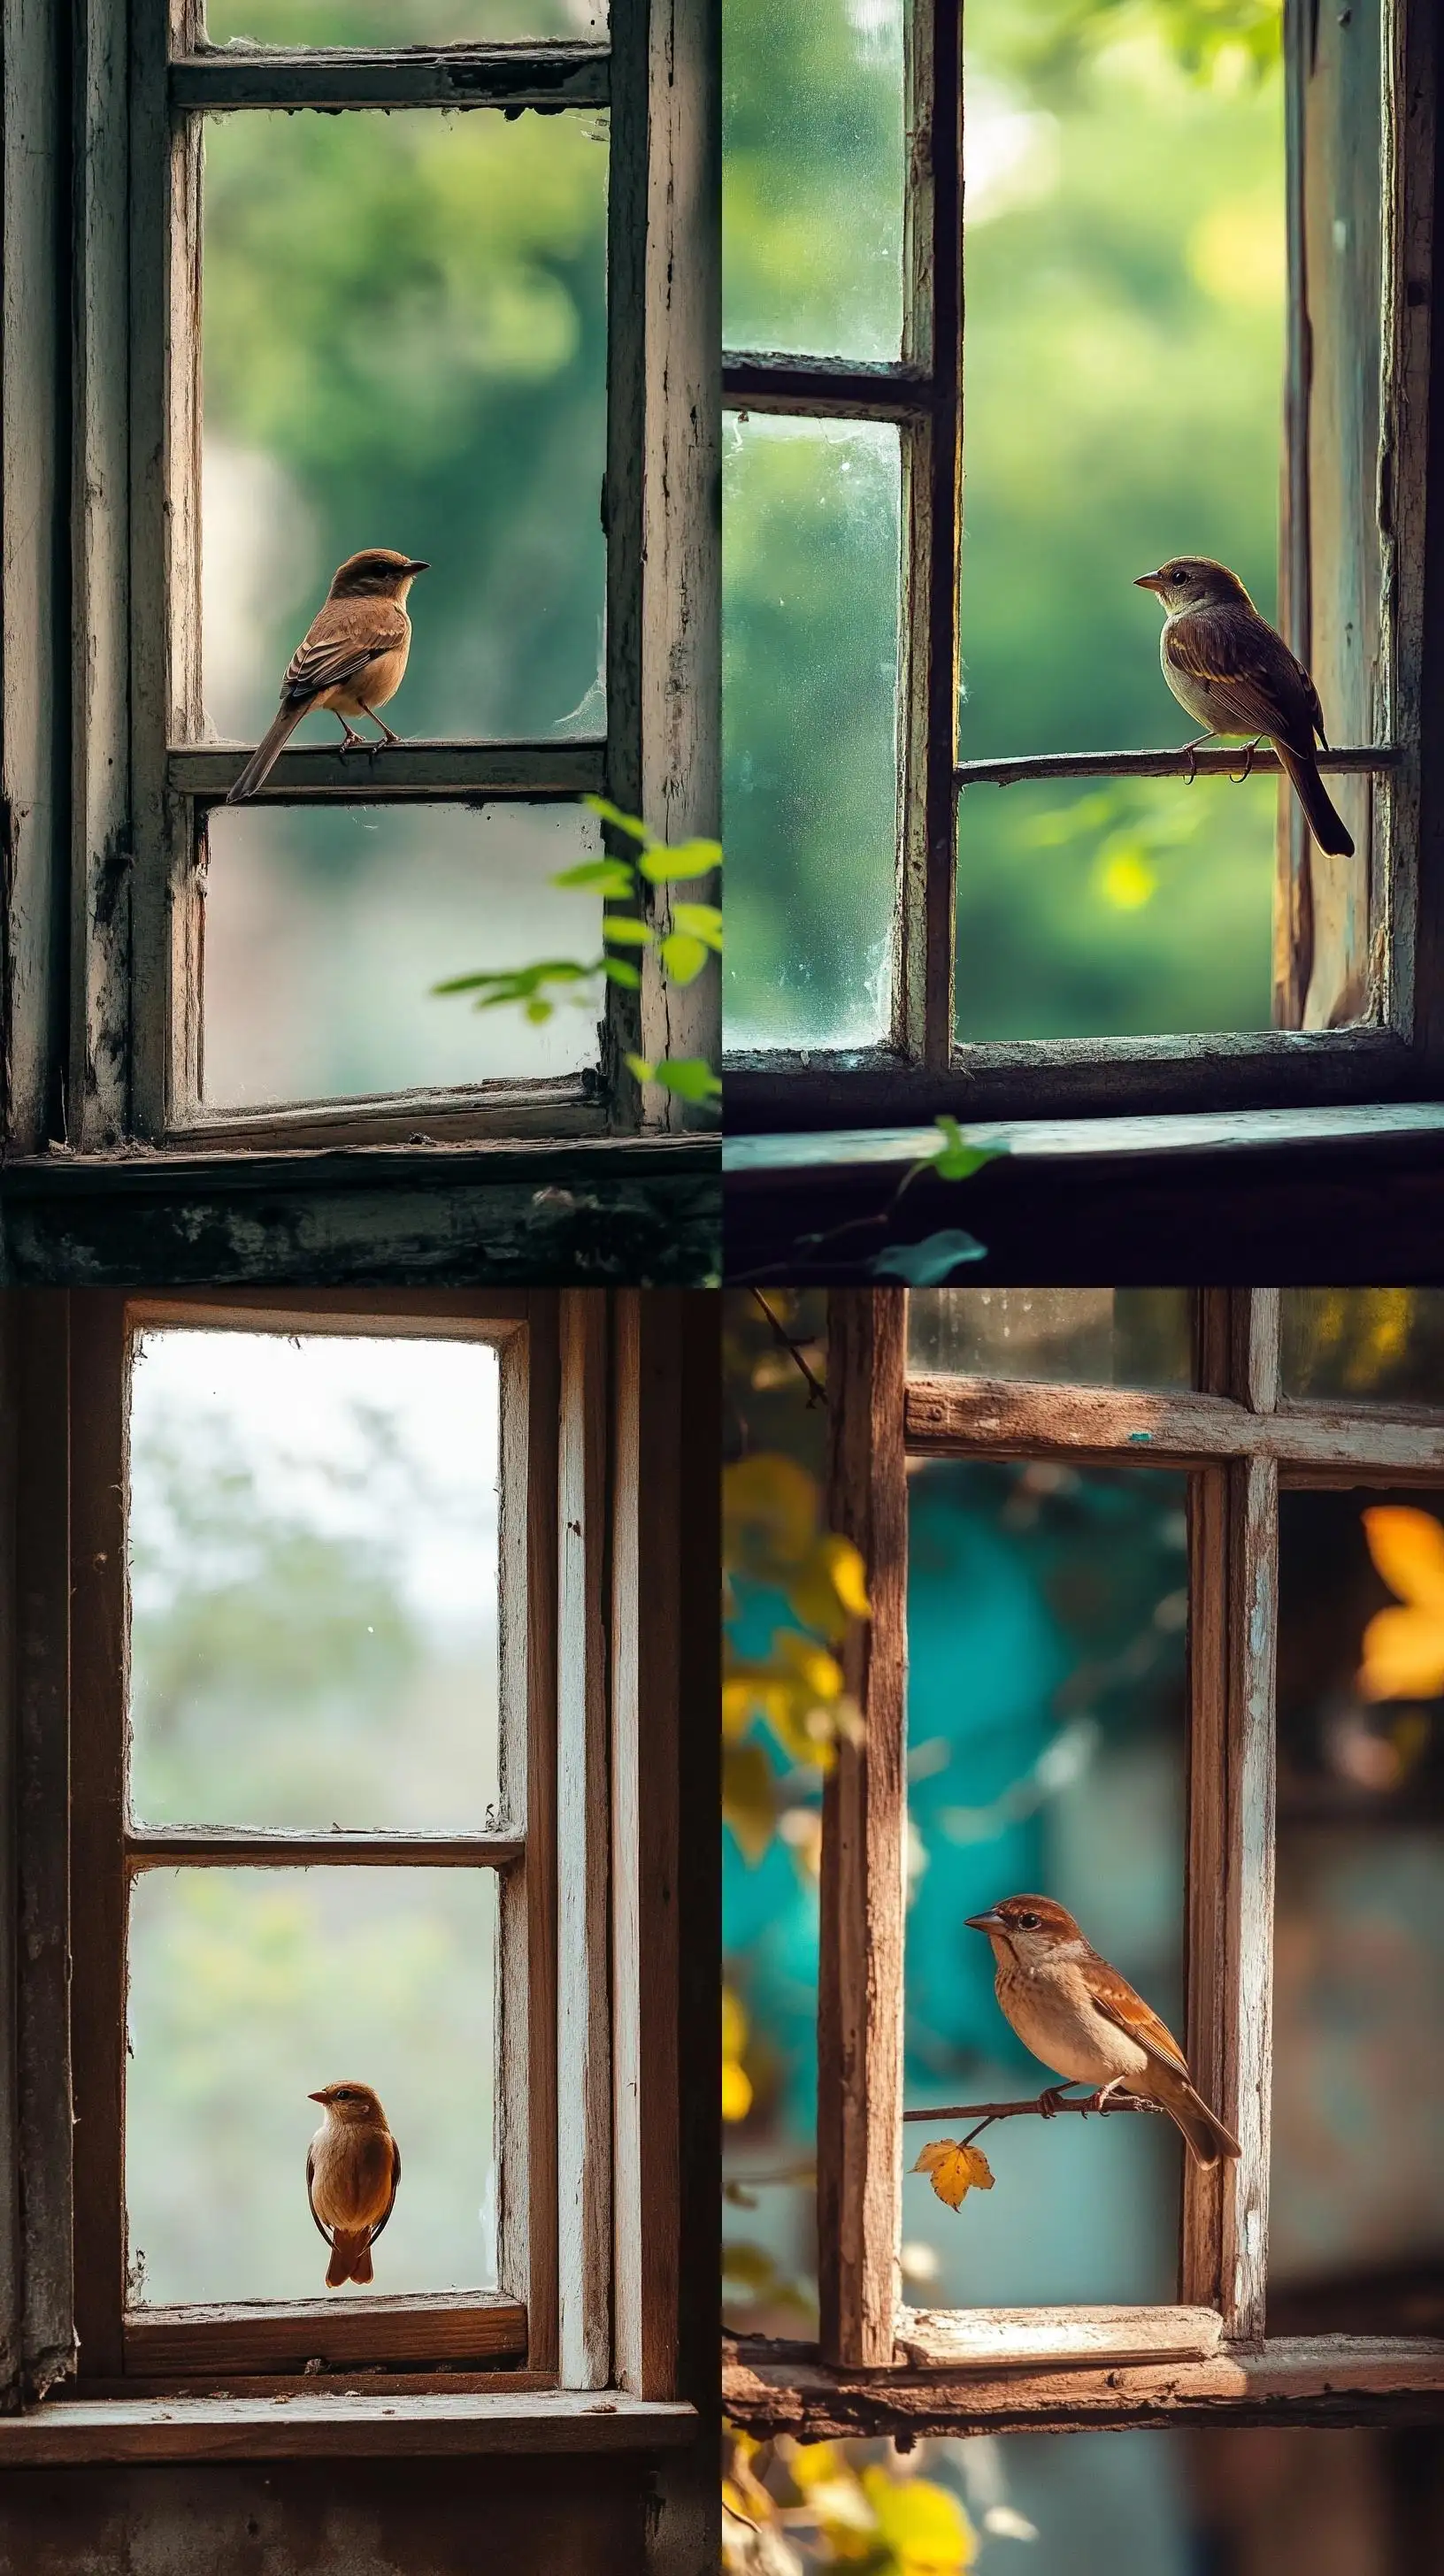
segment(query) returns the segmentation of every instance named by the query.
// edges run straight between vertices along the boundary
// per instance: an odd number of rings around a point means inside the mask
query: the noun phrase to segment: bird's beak
[[[307,2098],[324,2105],[326,2101],[326,2095],[324,2091],[310,2093]]]
[[[431,568],[428,562],[417,559],[409,559],[405,568],[407,574],[413,577],[425,572]]]
[[[1163,587],[1161,573],[1154,572],[1149,574],[1135,578],[1134,585],[1161,594]]]
[[[985,1933],[1002,1932],[1006,1929],[1001,1917],[995,1909],[991,1909],[975,1917],[964,1918],[968,1928],[975,1928]]]

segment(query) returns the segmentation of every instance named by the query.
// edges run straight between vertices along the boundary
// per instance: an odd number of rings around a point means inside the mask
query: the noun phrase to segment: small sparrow
[[[291,733],[312,707],[335,711],[343,728],[343,749],[379,750],[346,721],[370,713],[389,745],[399,739],[376,711],[397,692],[405,672],[412,630],[405,603],[413,578],[429,569],[428,563],[384,549],[367,549],[350,557],[334,574],[326,600],[292,658],[283,677],[279,710],[253,757],[229,791],[226,802],[234,805],[253,795],[264,782]]]
[[[1033,2054],[1068,2081],[1096,2087],[1093,2108],[1102,2110],[1118,2088],[1158,2102],[1171,2117],[1199,2165],[1210,2166],[1241,2153],[1237,2142],[1191,2085],[1184,2056],[1162,2021],[1085,1939],[1073,1917],[1060,1905],[1043,1896],[1019,1895],[966,1921],[991,1939],[996,1968],[995,1993],[1006,2019]],[[1056,2112],[1062,2089],[1054,2086],[1039,2098],[1046,2117]]]
[[[1282,639],[1258,613],[1239,579],[1223,565],[1207,558],[1175,558],[1134,583],[1159,595],[1164,611],[1160,661],[1169,688],[1191,716],[1208,729],[1199,742],[1214,734],[1252,737],[1248,752],[1262,735],[1271,738],[1297,794],[1313,835],[1325,853],[1352,856],[1355,843],[1325,790],[1315,757],[1314,736],[1327,747],[1320,701],[1313,680]]]
[[[311,2142],[307,2158],[307,2190],[313,2221],[332,2249],[326,2275],[327,2287],[373,2281],[371,2246],[390,2218],[401,2173],[401,2155],[375,2091],[362,2083],[342,2082],[324,2087],[307,2097],[323,2105],[324,2121]]]

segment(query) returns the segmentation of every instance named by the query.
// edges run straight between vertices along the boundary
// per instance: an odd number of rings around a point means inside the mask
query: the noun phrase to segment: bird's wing
[[[387,2224],[394,2207],[401,2174],[401,2157],[399,2148],[393,2136],[391,2140],[392,2160],[392,2179],[390,2196],[384,2214],[371,2230],[370,2242],[374,2243]]]
[[[333,2242],[332,2233],[323,2224],[316,2213],[313,2194],[313,2184],[315,2160],[313,2145],[307,2151],[306,2174],[308,2205],[315,2224],[324,2241],[330,2246]]]
[[[409,622],[400,603],[367,599],[326,603],[287,666],[281,688],[282,701],[310,698],[357,675],[370,662],[399,648],[406,640]]]
[[[1222,722],[1218,729],[1277,735],[1295,748],[1311,749],[1315,729],[1322,735],[1322,714],[1312,681],[1285,644],[1263,620],[1243,608],[1195,609],[1171,621],[1164,630],[1163,647],[1166,662],[1184,679],[1205,686]]]
[[[1187,2061],[1164,2023],[1122,1977],[1102,1959],[1089,1959],[1085,1973],[1093,2007],[1101,2016],[1136,2040],[1150,2056],[1156,2058],[1187,2078]]]

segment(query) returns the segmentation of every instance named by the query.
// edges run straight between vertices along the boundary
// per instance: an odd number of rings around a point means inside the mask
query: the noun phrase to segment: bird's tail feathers
[[[369,2232],[354,2234],[336,2229],[333,2238],[332,2249],[326,2275],[326,2286],[335,2288],[349,2281],[368,2284],[374,2277],[370,2249]]]
[[[1279,757],[1293,784],[1314,837],[1323,851],[1332,855],[1353,856],[1355,843],[1328,794],[1314,758],[1291,749],[1275,737]]]
[[[225,800],[228,805],[235,805],[255,794],[264,783],[291,734],[308,710],[309,700],[283,701],[266,734],[244,770],[231,787]]]
[[[1190,2084],[1180,2081],[1176,2093],[1172,2088],[1164,2099],[1166,2108],[1183,2135],[1196,2161],[1203,2167],[1216,2166],[1221,2159],[1238,2157],[1241,2151],[1238,2141]]]

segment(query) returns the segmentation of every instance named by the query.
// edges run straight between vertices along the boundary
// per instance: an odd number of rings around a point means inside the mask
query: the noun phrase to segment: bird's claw
[[[1251,774],[1254,755],[1258,743],[1256,739],[1246,746],[1243,768],[1238,774],[1231,774],[1233,783],[1243,783]]]
[[[1065,2087],[1055,2086],[1043,2089],[1038,2098],[1038,2110],[1042,2117],[1049,2119],[1057,2115],[1064,2099]]]

